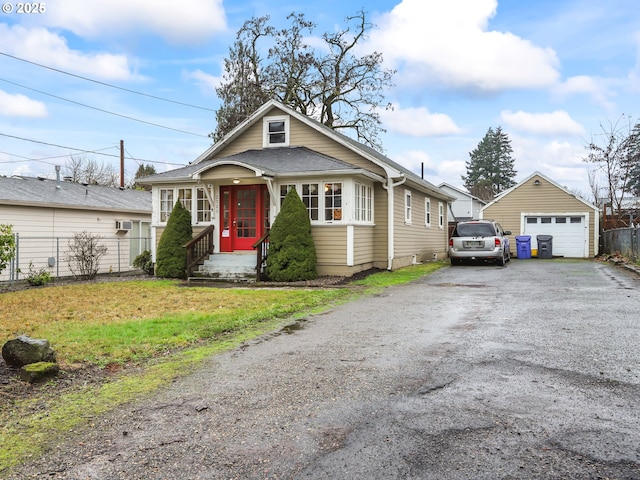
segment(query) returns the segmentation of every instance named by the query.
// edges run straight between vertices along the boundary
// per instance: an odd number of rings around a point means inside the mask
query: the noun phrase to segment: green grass
[[[339,303],[376,292],[385,287],[411,282],[444,266],[446,261],[403,268],[393,272],[381,272],[354,283],[362,288],[301,289],[184,288],[171,281],[120,282],[57,286],[0,294],[0,343],[20,334],[49,339],[56,351],[61,368],[92,368],[116,364],[123,366],[117,374],[107,376],[105,381],[64,390],[57,389],[54,382],[38,390],[38,395],[29,399],[0,403],[0,477],[11,468],[30,458],[39,456],[46,448],[69,432],[89,427],[93,419],[121,405],[154,393],[177,377],[192,372],[211,356],[236,347],[246,341],[279,328],[299,317],[323,311]]]

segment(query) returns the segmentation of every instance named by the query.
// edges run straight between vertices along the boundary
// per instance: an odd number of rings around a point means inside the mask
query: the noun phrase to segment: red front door
[[[221,227],[220,250],[224,252],[231,252],[237,250],[252,250],[255,243],[262,235],[264,231],[264,222],[266,190],[266,185],[234,185],[221,187],[220,215],[221,221]]]

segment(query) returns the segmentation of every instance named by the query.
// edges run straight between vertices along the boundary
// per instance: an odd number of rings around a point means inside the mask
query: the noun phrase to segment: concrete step
[[[256,256],[255,252],[234,252],[232,253],[217,253],[212,255],[194,272],[194,276],[200,278],[210,278],[223,280],[244,281],[254,281],[256,274],[255,266],[256,262]]]

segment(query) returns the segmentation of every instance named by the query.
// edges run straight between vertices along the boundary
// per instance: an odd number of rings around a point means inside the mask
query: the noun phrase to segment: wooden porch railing
[[[266,266],[266,261],[268,253],[269,243],[269,238],[270,232],[268,229],[265,234],[254,244],[252,246],[256,251],[257,256],[256,263],[256,281],[259,282],[264,279],[264,273]]]
[[[214,230],[214,226],[212,225],[206,228],[185,245],[187,252],[187,264],[186,268],[188,277],[192,277],[195,266],[202,264],[205,258],[214,253],[214,239],[213,234]]]

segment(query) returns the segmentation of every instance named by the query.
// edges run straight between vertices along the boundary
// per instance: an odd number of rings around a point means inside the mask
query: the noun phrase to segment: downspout
[[[387,270],[392,270],[392,264],[394,257],[395,246],[394,243],[394,188],[406,183],[406,177],[402,173],[402,178],[398,181],[394,183],[392,177],[387,177],[387,184],[382,184],[382,186],[388,193],[388,263]]]

